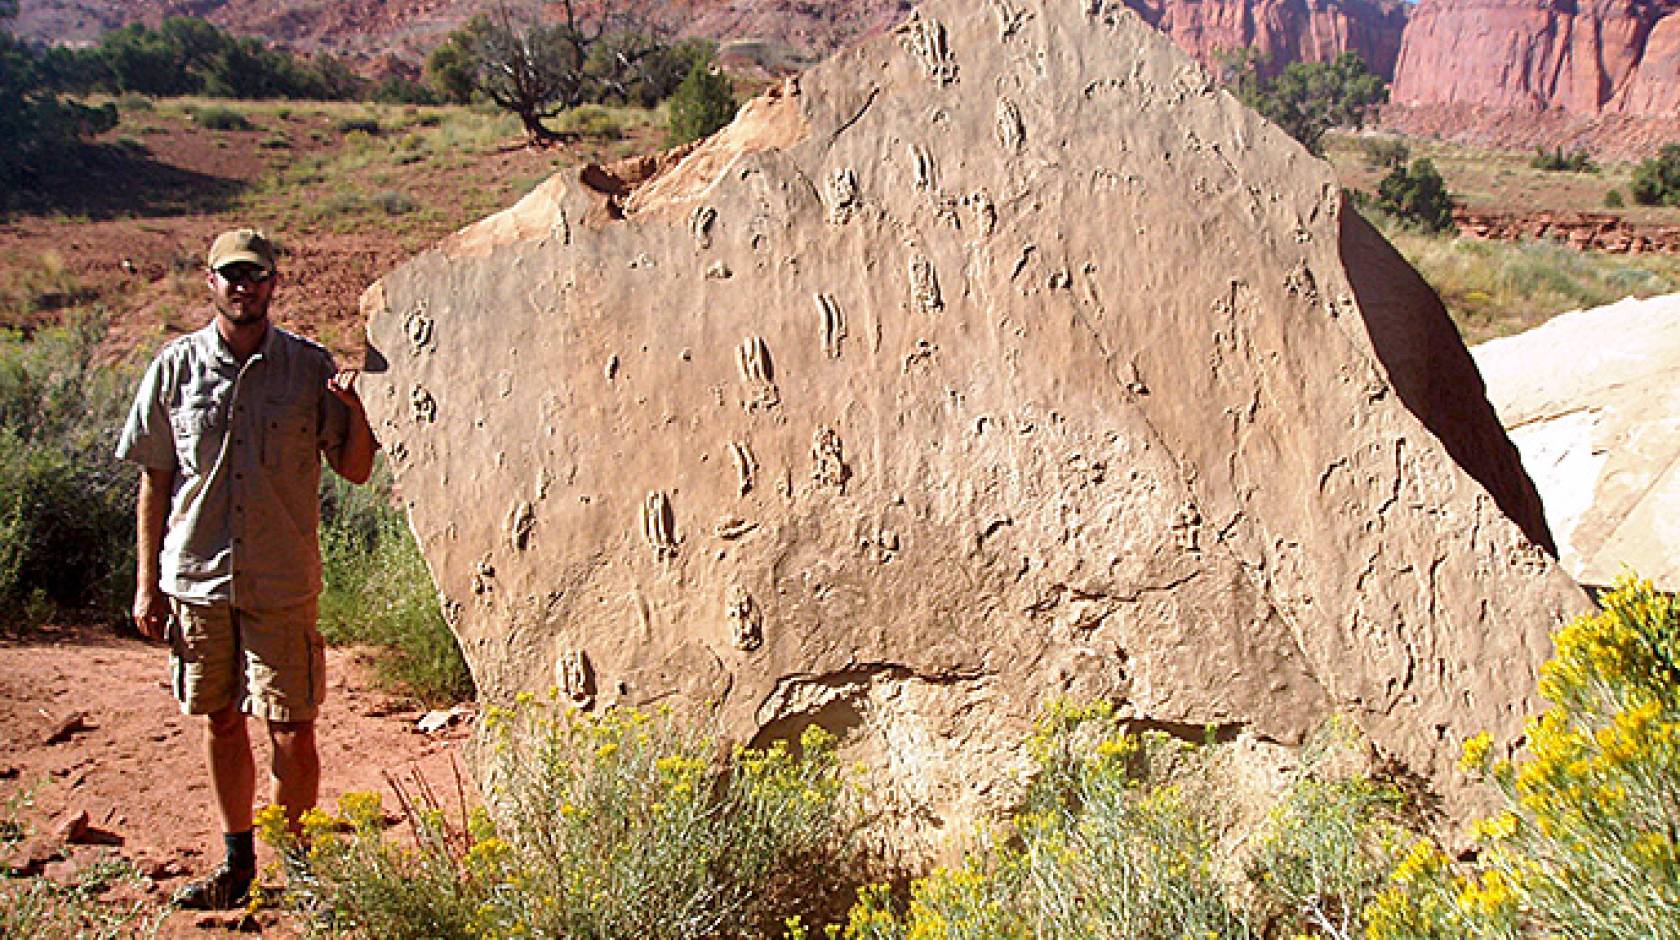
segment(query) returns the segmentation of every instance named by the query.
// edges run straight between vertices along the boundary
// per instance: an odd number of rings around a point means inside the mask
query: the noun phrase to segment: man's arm
[[[347,436],[342,450],[327,450],[328,463],[336,473],[353,484],[364,484],[371,476],[375,451],[377,446],[361,400],[355,388],[355,382],[359,375],[358,370],[343,370],[328,380],[327,389],[346,407],[348,414]]]
[[[163,639],[170,612],[168,598],[161,589],[159,559],[169,510],[175,470],[171,468],[145,467],[141,472],[137,511],[137,543],[136,590],[132,614],[140,634],[151,639]]]

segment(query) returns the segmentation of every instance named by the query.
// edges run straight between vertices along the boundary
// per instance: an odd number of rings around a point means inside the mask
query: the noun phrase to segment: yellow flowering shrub
[[[1410,836],[1400,821],[1405,802],[1397,789],[1352,772],[1330,773],[1326,768],[1365,743],[1350,723],[1332,720],[1304,749],[1302,766],[1252,839],[1255,846],[1245,872],[1264,921],[1297,934],[1347,938],[1357,935],[1367,905],[1381,888]],[[1414,848],[1398,866],[1420,870],[1435,860]]]
[[[414,846],[388,839],[378,794],[346,794],[333,812],[314,810],[304,816],[301,839],[294,839],[277,807],[259,816],[264,838],[305,864],[293,866],[291,900],[309,909],[314,929],[330,936],[457,938],[665,938],[778,936],[813,880],[833,880],[846,841],[844,788],[831,735],[813,726],[796,742],[736,751],[724,760],[714,740],[669,711],[616,710],[590,715],[525,694],[507,706],[488,709],[483,726],[493,771],[486,782],[486,806],[453,821],[429,801],[405,806]]]
[[[1207,774],[1206,750],[1159,732],[1132,734],[1107,702],[1084,705],[1055,701],[1046,708],[1026,746],[1037,768],[1025,805],[1014,821],[1015,839],[977,853],[960,869],[940,869],[910,885],[908,903],[900,909],[882,886],[862,893],[844,925],[844,940],[963,940],[985,938],[1151,938],[1204,940],[1256,936],[1251,926],[1227,899],[1216,846],[1217,831],[1207,801],[1191,796],[1185,786],[1200,788]]]
[[[1369,940],[1407,940],[1420,937],[1680,938],[1680,872],[1674,840],[1680,829],[1680,604],[1630,576],[1601,598],[1601,611],[1572,621],[1554,633],[1554,656],[1542,667],[1540,689],[1550,706],[1526,725],[1526,751],[1514,761],[1494,758],[1496,743],[1485,733],[1466,740],[1461,766],[1488,779],[1506,797],[1504,810],[1472,823],[1470,832],[1480,848],[1475,863],[1456,870],[1435,852],[1427,866],[1406,858],[1391,874],[1391,884],[1367,911]]]

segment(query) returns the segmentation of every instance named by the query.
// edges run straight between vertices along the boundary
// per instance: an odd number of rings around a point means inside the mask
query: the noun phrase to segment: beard
[[[219,312],[227,321],[236,326],[246,326],[263,322],[267,318],[268,304],[260,298],[253,296],[242,301],[233,298],[223,299],[218,297],[216,305]]]

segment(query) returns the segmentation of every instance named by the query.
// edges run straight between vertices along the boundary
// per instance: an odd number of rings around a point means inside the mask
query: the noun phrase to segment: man
[[[272,746],[272,801],[284,808],[291,824],[316,801],[320,773],[314,725],[325,692],[324,649],[316,624],[316,601],[322,583],[318,541],[320,454],[344,479],[360,484],[370,476],[376,445],[350,371],[340,373],[324,348],[271,325],[268,311],[279,280],[272,243],[259,232],[244,228],[217,236],[208,253],[207,280],[216,313],[209,326],[166,344],[145,374],[119,444],[118,456],[141,465],[137,523],[137,583],[133,617],[142,635],[169,642],[172,689],[184,713],[207,717],[204,749],[226,848],[226,861],[206,877],[180,889],[175,902],[191,909],[227,909],[243,904],[256,873],[252,828],[255,770],[245,716],[263,718]]]

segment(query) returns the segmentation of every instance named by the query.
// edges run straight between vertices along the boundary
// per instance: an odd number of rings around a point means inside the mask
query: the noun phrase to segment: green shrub
[[[558,123],[559,129],[563,132],[606,140],[618,140],[624,136],[624,128],[622,123],[612,110],[599,105],[587,104],[570,110],[563,115]]]
[[[1589,153],[1584,150],[1576,150],[1566,154],[1561,145],[1549,151],[1542,147],[1536,149],[1535,155],[1530,162],[1531,167],[1545,171],[1556,172],[1597,173],[1600,168],[1592,160]]]
[[[0,109],[0,185],[0,211],[17,202],[19,183],[35,175],[62,168],[65,163],[79,156],[81,142],[115,127],[119,118],[117,107],[109,102],[99,107],[90,107],[59,95],[46,64],[47,60],[0,25],[0,99],[5,103]],[[9,19],[5,9],[0,9],[0,24]]]
[[[1089,938],[1251,938],[1308,935],[1348,938],[1357,935],[1361,912],[1383,883],[1405,831],[1397,821],[1402,801],[1396,790],[1335,766],[1357,751],[1358,740],[1345,724],[1331,723],[1307,751],[1300,771],[1260,827],[1235,839],[1228,784],[1231,749],[1219,744],[1194,745],[1155,731],[1132,735],[1108,705],[1080,706],[1052,705],[1027,746],[1036,763],[1035,778],[1010,840],[988,846],[957,869],[941,869],[913,883],[905,906],[883,885],[863,890],[842,931],[847,940],[953,937],[1082,940]]]
[[[1373,137],[1361,140],[1360,145],[1366,165],[1374,168],[1385,169],[1405,167],[1411,158],[1410,146],[1402,139],[1385,137]]]
[[[43,877],[24,878],[0,877],[0,937],[75,937],[79,940],[114,940],[157,935],[169,909],[144,902],[112,903],[101,896],[121,884],[135,897],[153,887],[129,862],[104,860],[80,868],[72,882],[63,885]]]
[[[1630,193],[1635,202],[1641,205],[1680,205],[1680,142],[1663,145],[1657,156],[1644,160],[1635,168],[1630,185]]]
[[[208,107],[196,108],[191,111],[191,119],[195,125],[209,130],[222,131],[235,131],[250,130],[253,126],[246,116],[237,110],[226,106],[217,105]]]
[[[61,326],[40,330],[29,339],[0,331],[0,624],[20,625],[63,611],[124,623],[133,593],[134,505],[138,473],[113,455],[135,381],[131,370],[97,366],[93,358],[105,326],[99,318],[83,315]]]
[[[1604,202],[1605,208],[1624,208],[1624,197],[1619,189],[1612,188],[1606,192]]]
[[[429,704],[445,704],[470,698],[474,690],[472,678],[457,643],[441,613],[431,575],[393,495],[389,472],[381,458],[369,483],[357,488],[331,473],[323,474],[321,538],[325,587],[320,600],[320,627],[328,642],[369,644],[382,648],[375,666],[377,678],[390,687],[408,691]]]
[[[488,712],[486,806],[464,825],[452,825],[432,805],[405,806],[415,824],[416,852],[387,842],[377,795],[353,794],[340,801],[339,816],[316,812],[304,818],[311,874],[292,885],[293,901],[310,911],[322,932],[359,937],[467,937],[670,938],[779,936],[786,918],[816,884],[834,880],[845,842],[845,793],[831,737],[813,726],[793,749],[781,742],[766,750],[738,749],[720,765],[716,742],[670,712],[609,711],[598,717],[525,695],[512,707]],[[271,808],[260,815],[265,840],[292,847],[281,813]]]
[[[414,212],[418,207],[414,200],[405,193],[391,190],[387,190],[374,195],[370,200],[370,204],[382,211],[389,216],[397,216]]]
[[[1412,163],[1410,168],[1396,167],[1380,181],[1374,203],[1378,208],[1400,220],[1429,232],[1443,232],[1452,229],[1452,201],[1442,178],[1429,158],[1419,158]]]
[[[1384,79],[1370,71],[1358,53],[1344,52],[1331,62],[1291,62],[1276,77],[1266,78],[1261,75],[1262,60],[1249,49],[1233,54],[1225,66],[1239,99],[1292,136],[1315,154],[1322,154],[1323,135],[1333,127],[1359,127],[1389,95]]]
[[[379,136],[382,132],[381,122],[377,118],[370,116],[361,116],[359,117],[346,117],[336,122],[335,129],[342,134],[361,133],[371,136]]]
[[[672,144],[681,144],[710,135],[730,122],[735,116],[737,105],[727,76],[713,70],[709,61],[696,61],[685,78],[668,100],[668,134]]]
[[[437,105],[441,103],[439,96],[430,86],[399,75],[390,75],[373,90],[372,100],[383,103],[401,104]]]

